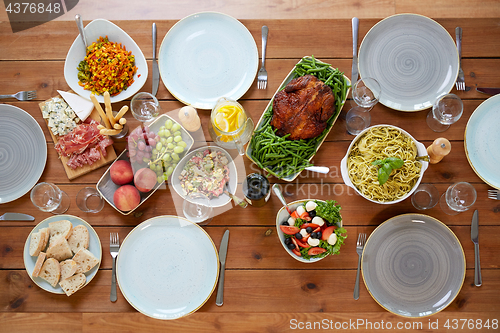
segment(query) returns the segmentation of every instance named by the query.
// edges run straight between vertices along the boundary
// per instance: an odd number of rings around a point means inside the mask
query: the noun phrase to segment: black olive
[[[302,234],[299,232],[295,234],[295,237],[300,240],[301,239],[303,238]]]
[[[285,244],[287,245],[292,243],[291,238],[289,237],[287,238],[285,238]]]
[[[311,227],[307,227],[306,230],[307,233],[311,233],[313,230],[313,228]]]
[[[282,221],[282,225],[289,226],[289,225],[288,221],[284,221],[283,223]]]
[[[315,234],[317,234],[317,238],[320,239],[321,239],[322,235],[323,234],[319,231]]]
[[[314,239],[318,238],[317,235],[317,233],[316,232],[312,232],[310,236],[312,236],[310,237]]]
[[[291,250],[295,249],[295,245],[292,243],[288,244],[287,247]]]
[[[314,218],[316,215],[316,211],[314,210],[310,211],[308,213],[311,218]]]

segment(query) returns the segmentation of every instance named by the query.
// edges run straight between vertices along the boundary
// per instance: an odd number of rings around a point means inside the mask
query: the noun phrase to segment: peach
[[[148,192],[153,189],[157,182],[157,176],[155,172],[149,168],[140,168],[135,174],[134,179],[134,183],[137,189],[142,192]]]
[[[124,211],[129,211],[133,209],[139,205],[141,200],[139,191],[134,186],[130,185],[123,185],[116,190],[113,197],[113,201],[115,205],[119,210]]]
[[[110,171],[111,180],[118,185],[124,185],[133,181],[134,175],[130,161],[124,160],[118,160],[111,166]]]

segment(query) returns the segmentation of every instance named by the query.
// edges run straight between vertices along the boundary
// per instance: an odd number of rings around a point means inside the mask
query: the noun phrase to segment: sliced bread
[[[74,255],[73,254],[69,245],[67,241],[64,237],[58,237],[55,241],[50,244],[46,252],[48,258],[54,258],[60,261],[70,258]]]
[[[41,269],[46,257],[46,253],[44,252],[40,252],[34,267],[32,274],[33,277],[38,277],[40,273]]]
[[[50,222],[49,224],[50,232],[50,238],[49,245],[58,238],[62,236],[66,239],[68,239],[71,234],[72,230],[72,224],[70,221],[66,220],[61,220],[59,221]]]
[[[84,225],[79,225],[74,227],[70,236],[68,239],[68,242],[70,246],[72,251],[76,254],[81,247],[88,249],[89,243],[90,238],[88,230]]]
[[[69,296],[73,294],[84,286],[86,282],[86,277],[83,273],[79,273],[70,277],[60,281],[59,283],[61,287],[68,297]]]
[[[40,272],[39,277],[45,280],[54,287],[56,287],[59,281],[61,272],[59,263],[56,259],[52,258],[48,258],[43,264]]]
[[[61,280],[67,279],[68,278],[72,276],[76,273],[77,265],[75,261],[71,259],[67,259],[67,260],[60,262],[61,274]]]
[[[80,248],[80,250],[74,255],[73,259],[77,264],[77,268],[76,273],[84,273],[89,271],[95,266],[99,263],[99,260],[88,250],[84,248]]]
[[[44,233],[40,230],[37,232],[33,232],[30,237],[29,254],[32,256],[38,256],[41,251],[43,245],[44,239]]]
[[[44,236],[44,240],[43,242],[41,251],[45,251],[46,248],[49,241],[50,235],[50,228],[48,227],[44,228],[43,228],[40,230]]]

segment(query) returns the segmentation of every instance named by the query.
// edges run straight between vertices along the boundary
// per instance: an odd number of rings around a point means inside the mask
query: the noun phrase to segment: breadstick
[[[105,110],[107,115],[110,122],[111,128],[113,128],[116,122],[112,112],[111,102],[110,99],[110,95],[108,91],[105,91],[103,95],[104,95]]]
[[[128,106],[123,106],[117,114],[114,119],[116,122],[120,122],[119,121],[124,115],[128,110]]]
[[[100,132],[100,134],[105,135],[116,135],[120,133],[121,131],[122,130],[110,129],[101,129]]]
[[[119,124],[124,125],[128,122],[127,121],[126,118],[120,118],[119,120]]]
[[[104,125],[100,124],[96,126],[98,127],[97,128],[100,130],[101,129],[105,129],[106,127]]]
[[[124,127],[120,124],[118,123],[115,123],[114,128],[114,129],[119,130],[120,130]]]
[[[90,97],[90,98],[98,112],[102,119],[106,127],[106,128],[111,129],[111,126],[108,118],[104,112],[102,108],[96,98],[95,95],[91,94]]]

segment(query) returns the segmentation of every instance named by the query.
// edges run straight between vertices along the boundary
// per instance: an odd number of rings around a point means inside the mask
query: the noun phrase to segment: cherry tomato
[[[293,226],[280,225],[280,228],[283,233],[290,235],[294,235],[301,230],[297,227]]]
[[[320,254],[326,252],[326,249],[319,247],[314,247],[308,250],[308,255],[312,256]]]
[[[334,231],[337,227],[335,226],[331,226],[326,228],[325,229],[322,233],[322,240],[328,240],[329,237]]]

